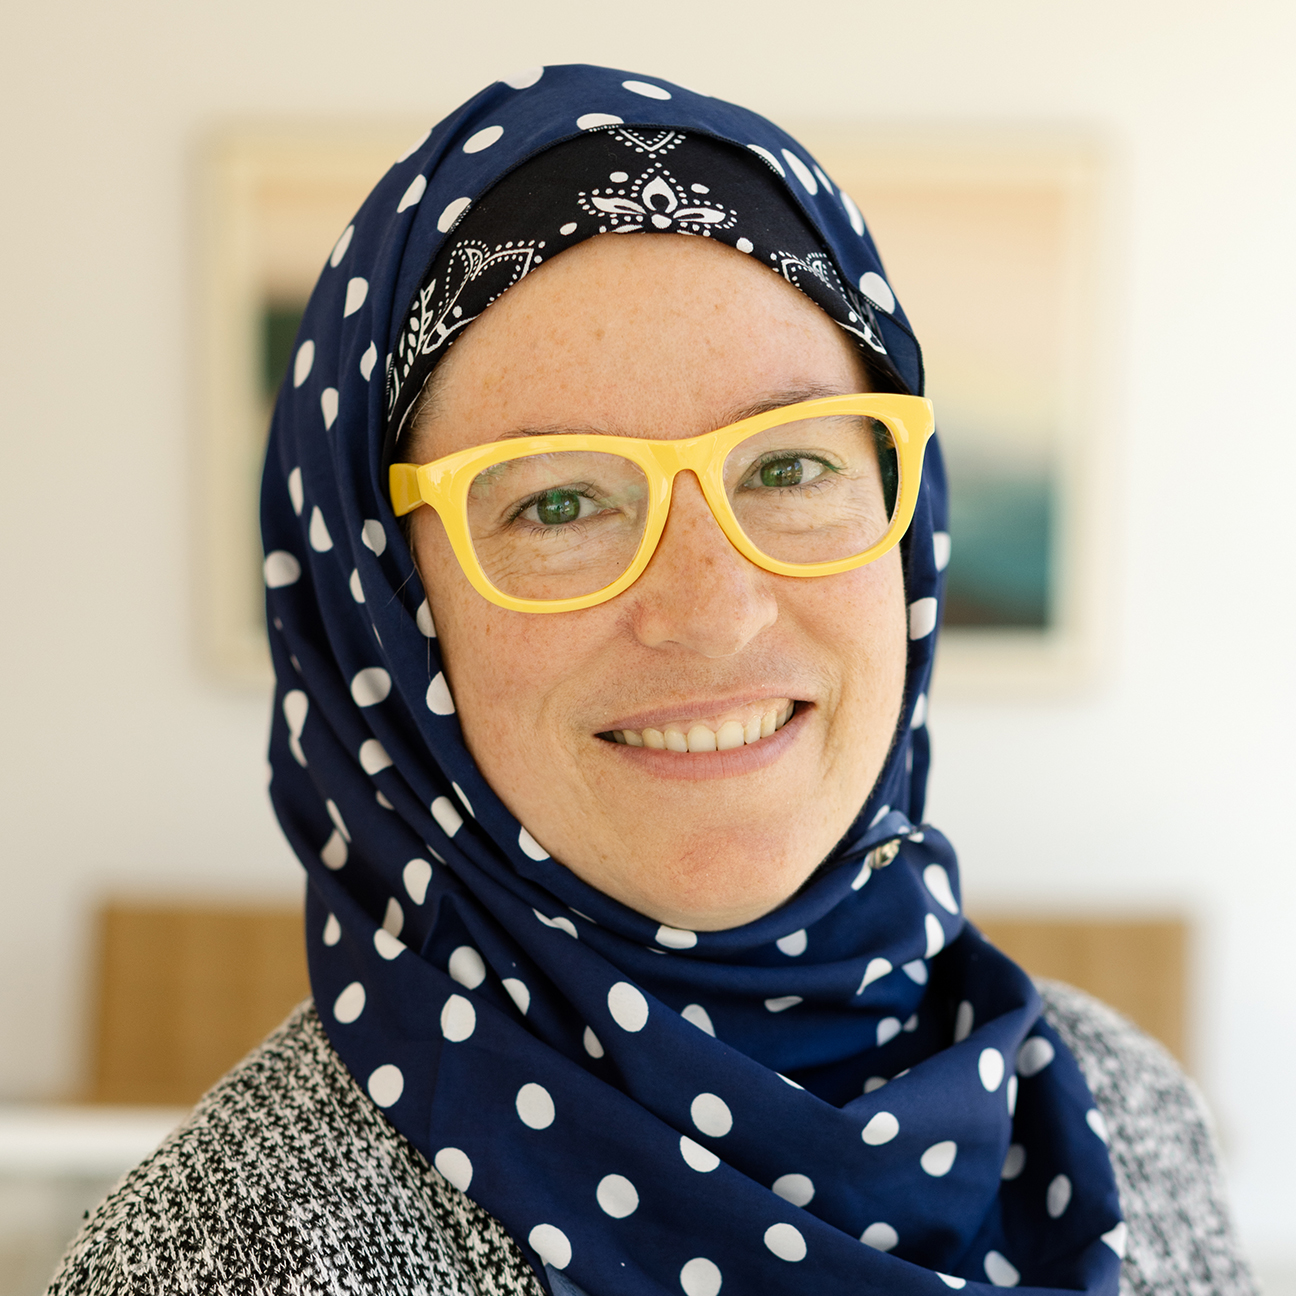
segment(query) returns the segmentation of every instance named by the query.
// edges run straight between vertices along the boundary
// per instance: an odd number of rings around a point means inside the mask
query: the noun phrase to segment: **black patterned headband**
[[[759,260],[817,303],[856,342],[878,390],[908,390],[890,359],[871,303],[844,280],[827,250],[792,201],[774,170],[755,153],[706,136],[676,130],[615,126],[567,140],[521,164],[464,213],[433,260],[416,292],[387,370],[387,442],[390,459],[430,375],[460,333],[498,297],[544,261],[589,238],[606,233],[674,233],[713,238]]]

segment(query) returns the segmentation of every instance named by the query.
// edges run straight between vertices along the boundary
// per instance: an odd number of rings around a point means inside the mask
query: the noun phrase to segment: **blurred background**
[[[1061,337],[1071,368],[1052,394],[1068,432],[1034,464],[1030,498],[963,513],[971,553],[995,551],[995,518],[1014,509],[1020,598],[998,629],[973,585],[929,704],[935,756],[928,815],[959,847],[968,909],[1041,972],[1064,949],[1076,974],[1147,1024],[1182,1057],[1216,1114],[1240,1230],[1273,1292],[1296,1291],[1296,970],[1293,966],[1296,609],[1289,566],[1296,427],[1290,388],[1296,361],[1296,7],[1258,0],[1222,6],[1199,0],[928,0],[618,6],[259,0],[200,7],[127,0],[110,7],[53,0],[5,12],[0,100],[0,773],[0,1293],[35,1291],[86,1207],[177,1120],[184,1104],[301,992],[298,867],[276,829],[265,792],[269,686],[213,655],[213,436],[212,142],[273,132],[410,137],[495,78],[541,63],[594,61],[658,76],[753,107],[843,157],[936,141],[944,154],[1034,140],[1088,158],[1084,240]],[[1068,631],[1082,647],[1062,670],[1011,669],[1028,636]],[[250,366],[287,362],[285,315],[268,311]],[[926,287],[900,256],[890,272],[921,333]],[[979,391],[968,425],[994,421],[994,389]],[[1078,590],[1065,611],[1050,582],[1065,578]],[[869,218],[866,176],[850,185]],[[978,491],[968,450],[964,501]]]

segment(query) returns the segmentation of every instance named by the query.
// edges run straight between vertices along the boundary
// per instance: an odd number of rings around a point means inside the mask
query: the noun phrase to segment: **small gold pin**
[[[872,872],[879,870],[890,864],[899,852],[901,843],[900,839],[896,838],[883,843],[875,848],[866,856],[865,861]]]

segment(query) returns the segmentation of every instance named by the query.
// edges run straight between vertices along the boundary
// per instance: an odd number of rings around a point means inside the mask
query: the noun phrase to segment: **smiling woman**
[[[855,205],[792,139],[756,115],[679,88],[600,68],[549,68],[488,88],[397,162],[340,238],[301,324],[293,373],[277,404],[262,493],[268,604],[278,688],[271,746],[274,808],[308,874],[307,935],[314,1000],[207,1097],[196,1115],[99,1210],[67,1259],[54,1291],[190,1290],[463,1292],[606,1296],[867,1290],[903,1294],[1020,1284],[1051,1291],[1254,1290],[1233,1244],[1203,1113],[1170,1059],[1104,1008],[1061,986],[1038,986],[963,919],[955,851],[922,817],[927,769],[926,702],[942,592],[945,490],[918,349]]]
[[[438,629],[441,652],[469,749],[488,783],[550,853],[584,881],[649,917],[686,929],[715,930],[750,922],[788,899],[846,834],[892,745],[904,692],[906,647],[904,587],[898,547],[854,570],[807,579],[766,572],[737,551],[716,522],[696,476],[683,473],[674,484],[666,527],[642,575],[614,599],[566,614],[521,616],[480,596],[456,561],[439,515],[427,507],[414,514],[414,553]],[[748,256],[708,239],[604,237],[580,244],[528,275],[470,328],[442,362],[436,396],[414,423],[402,452],[420,463],[534,429],[583,428],[623,437],[698,436],[756,405],[786,406],[807,390],[848,394],[868,386],[867,372],[851,339],[812,301]],[[585,527],[570,565],[594,568],[599,589],[611,583],[630,559],[605,568],[602,549],[619,549],[615,522],[600,519],[600,530],[558,514],[547,532]],[[770,507],[839,510],[815,481],[745,489],[795,498]],[[881,500],[875,453],[848,417],[828,440],[860,441],[874,459],[867,491]],[[528,522],[525,544],[553,562],[540,522]],[[805,455],[805,420],[774,430]],[[885,519],[848,548],[862,553],[886,531]],[[680,834],[687,821],[705,825],[705,832]]]

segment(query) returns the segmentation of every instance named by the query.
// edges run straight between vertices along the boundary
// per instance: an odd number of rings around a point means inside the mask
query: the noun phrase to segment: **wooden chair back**
[[[301,908],[242,905],[177,905],[116,902],[105,906],[99,916],[99,969],[91,1086],[91,1100],[130,1104],[190,1105],[309,994]]]
[[[104,1102],[157,1105],[190,1105],[309,994],[300,908],[245,905],[176,905],[115,902],[101,910],[98,989],[91,1099]],[[1161,1041],[1182,1060],[1186,1059],[1186,926],[1179,920],[1078,919],[985,913],[974,918],[986,936],[1033,974],[1066,981],[1103,999]]]
[[[1182,919],[1067,918],[1043,915],[998,915],[988,913],[973,915],[973,920],[987,938],[1033,975],[1067,982],[1101,999],[1165,1045],[1182,1064],[1189,1061],[1187,994],[1188,926]]]

